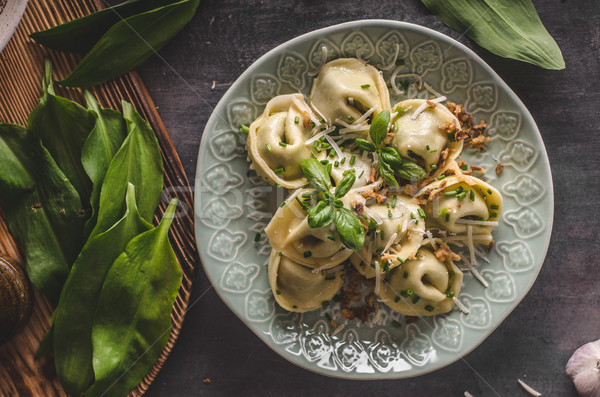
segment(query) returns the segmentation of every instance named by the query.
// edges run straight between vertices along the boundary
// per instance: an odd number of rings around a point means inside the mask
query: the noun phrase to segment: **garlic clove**
[[[600,340],[597,341],[588,343],[576,350],[569,360],[566,366],[566,373],[573,381],[580,397],[596,397],[600,396]]]

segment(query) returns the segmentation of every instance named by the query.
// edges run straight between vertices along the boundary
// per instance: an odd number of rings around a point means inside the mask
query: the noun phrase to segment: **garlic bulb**
[[[573,381],[578,392],[581,397],[596,397],[600,396],[600,340],[588,343],[576,350],[569,360],[566,366],[566,373]]]

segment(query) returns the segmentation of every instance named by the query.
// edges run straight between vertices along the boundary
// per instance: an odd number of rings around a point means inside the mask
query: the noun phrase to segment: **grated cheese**
[[[317,68],[313,71],[312,72],[308,72],[308,75],[312,77],[320,73],[321,70],[323,66],[326,62],[327,60],[328,50],[326,46],[321,46],[322,56],[320,63]]]
[[[452,298],[457,308],[461,311],[466,314],[469,314],[469,310],[456,296]]]
[[[490,263],[491,263],[487,256],[479,247],[475,247],[475,254],[485,261],[485,262]]]
[[[325,135],[325,138],[334,150],[340,161],[343,157],[343,155],[339,147],[335,142],[329,135]]]
[[[380,273],[381,271],[379,263],[376,260],[375,263],[375,286],[374,290],[375,294],[379,295],[380,290],[380,286],[381,280]]]
[[[390,248],[391,246],[394,242],[398,235],[397,233],[393,233],[392,235],[386,244],[386,245],[381,253],[381,255],[385,254]]]
[[[366,121],[369,116],[379,107],[379,105],[375,105],[366,112],[358,119],[352,124],[361,124]]]
[[[309,145],[313,143],[315,141],[326,135],[335,130],[335,127],[332,126],[320,132],[315,135],[306,141],[305,145]]]
[[[366,207],[365,205],[364,210],[372,219],[374,219],[377,224],[381,226],[382,222],[381,218],[369,210],[367,206]]]
[[[335,123],[339,124],[348,129],[353,131],[357,131],[370,128],[368,124],[366,123],[354,123],[350,124],[339,118],[335,118]]]
[[[413,114],[411,115],[411,119],[415,120],[423,111],[429,107],[429,103],[425,102],[417,108]],[[430,100],[430,102],[437,103],[439,103],[446,100],[447,99],[445,96],[441,96],[434,99]]]
[[[495,227],[499,225],[499,221],[482,221],[467,219],[459,219],[455,221],[455,223],[472,225],[485,226],[493,226]]]
[[[518,381],[523,388],[530,394],[533,396],[538,397],[542,396],[543,395],[539,392],[535,390],[520,379],[518,379]]]
[[[312,111],[310,107],[299,101],[296,96],[292,96],[292,101],[301,111],[305,111],[310,114],[309,115],[312,121],[315,121],[316,124],[320,124],[318,121],[317,117],[315,115]]]
[[[467,230],[467,234],[468,240],[467,240],[469,251],[470,257],[470,261],[473,266],[477,265],[477,263],[475,255],[475,250],[473,240],[473,233],[472,226],[468,225]]]
[[[464,397],[475,397],[467,391],[464,392]]]
[[[455,241],[464,242],[468,237],[466,236],[456,235],[452,235],[441,239],[445,242],[457,242]],[[492,236],[488,235],[473,235],[472,237],[475,239],[479,240],[483,240],[492,241]]]
[[[368,185],[367,185],[360,187],[355,188],[350,190],[349,193],[357,193],[371,189],[375,190],[376,189],[381,185],[383,181],[382,179],[378,179],[378,180]]]
[[[473,274],[476,279],[481,282],[484,287],[486,288],[490,285],[488,283],[471,263],[462,253],[459,253],[459,255],[463,261],[467,266],[469,271]]]

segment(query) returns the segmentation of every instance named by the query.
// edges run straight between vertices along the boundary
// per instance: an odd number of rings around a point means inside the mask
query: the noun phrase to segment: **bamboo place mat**
[[[167,358],[180,332],[190,296],[196,257],[196,248],[193,229],[193,203],[186,175],[170,138],[140,77],[135,71],[127,75],[96,87],[92,91],[102,106],[117,109],[121,109],[121,98],[131,103],[135,108],[152,126],[158,138],[165,167],[165,191],[169,197],[163,197],[155,221],[162,216],[171,197],[177,197],[180,203],[179,212],[171,228],[171,241],[183,274],[183,281],[172,312],[173,328],[167,345],[159,359],[137,388],[129,394],[137,397],[144,394]],[[30,0],[20,25],[5,49],[0,54],[0,122],[18,123],[26,126],[27,116],[38,103],[41,92],[44,58],[50,56],[53,62],[54,79],[61,79],[67,76],[82,56],[48,50],[34,42],[28,35],[90,13],[103,7],[100,1],[88,0]],[[34,395],[61,396],[66,395],[57,379],[51,354],[35,361],[34,355],[44,334],[49,327],[52,307],[41,294],[35,291],[34,309],[30,320],[24,330],[0,348],[0,396]],[[11,236],[0,212],[0,254],[4,253],[23,263],[20,249]],[[81,89],[65,89],[56,85],[57,94],[84,104]]]

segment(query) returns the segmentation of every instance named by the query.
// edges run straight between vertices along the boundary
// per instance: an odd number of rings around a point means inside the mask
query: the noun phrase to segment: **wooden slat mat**
[[[44,58],[50,56],[53,62],[54,79],[65,78],[82,56],[57,52],[43,48],[28,37],[30,33],[57,25],[100,9],[102,5],[91,0],[30,0],[20,25],[5,49],[0,54],[0,121],[26,125],[27,117],[40,100]],[[165,190],[168,196],[161,203],[155,221],[163,215],[170,197],[177,197],[184,209],[175,220],[171,229],[171,241],[183,273],[183,282],[172,313],[173,327],[168,344],[157,363],[139,386],[130,394],[142,395],[156,376],[171,350],[180,332],[191,291],[196,255],[193,227],[193,202],[188,182],[181,163],[168,134],[138,73],[132,72],[125,76],[94,88],[92,91],[102,106],[119,110],[123,99],[133,104],[135,108],[154,128],[159,141],[165,169]],[[52,307],[36,290],[33,314],[25,330],[0,348],[0,395],[15,396],[24,395],[64,396],[64,392],[56,376],[51,356],[34,361],[33,356],[45,332],[49,328]],[[0,213],[0,252],[22,261],[18,246],[11,237]],[[84,103],[81,90],[63,88],[55,84],[57,94]]]

